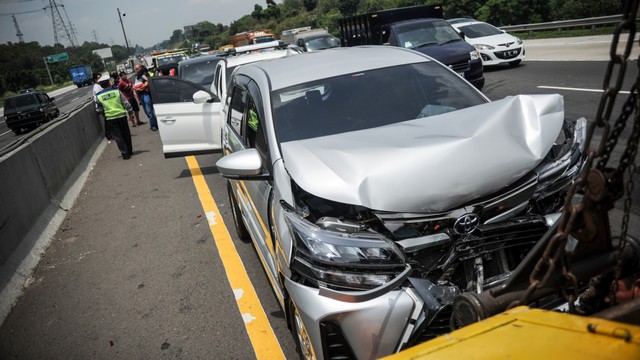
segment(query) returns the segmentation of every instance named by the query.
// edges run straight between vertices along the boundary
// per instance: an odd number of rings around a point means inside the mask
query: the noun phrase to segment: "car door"
[[[165,158],[220,152],[220,147],[222,116],[222,105],[219,99],[208,90],[192,82],[171,76],[150,77],[150,92],[161,138]]]
[[[261,156],[264,174],[271,173],[271,162],[269,158],[268,145],[263,123],[264,115],[260,93],[256,84],[245,76],[238,76],[233,82],[229,89],[229,109],[226,115],[226,127],[228,144],[225,144],[230,152],[234,152],[250,148],[255,148]],[[271,235],[270,204],[272,193],[272,180],[259,180],[237,181],[232,182],[234,192],[247,228],[260,254],[261,259],[274,281],[277,271],[274,259],[275,259],[274,240]]]

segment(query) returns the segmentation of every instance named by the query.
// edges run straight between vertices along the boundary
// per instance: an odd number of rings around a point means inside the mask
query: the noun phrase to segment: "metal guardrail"
[[[614,15],[570,20],[528,24],[504,26],[500,27],[503,30],[513,32],[542,30],[559,29],[572,27],[591,26],[619,23],[623,15],[619,14],[620,15]]]

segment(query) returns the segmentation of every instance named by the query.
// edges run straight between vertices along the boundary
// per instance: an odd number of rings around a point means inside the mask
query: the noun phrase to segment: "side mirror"
[[[193,102],[197,104],[201,104],[214,101],[218,98],[212,97],[209,93],[203,90],[199,90],[193,94]]]
[[[216,166],[223,177],[232,179],[255,180],[266,179],[270,177],[262,173],[262,160],[257,150],[253,148],[251,148],[232,153],[221,158],[216,162]]]

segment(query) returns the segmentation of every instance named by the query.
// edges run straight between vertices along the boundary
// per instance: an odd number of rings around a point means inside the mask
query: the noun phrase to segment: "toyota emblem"
[[[472,233],[476,229],[480,222],[480,215],[473,213],[468,213],[463,215],[456,220],[454,224],[454,231],[458,234],[464,235]]]

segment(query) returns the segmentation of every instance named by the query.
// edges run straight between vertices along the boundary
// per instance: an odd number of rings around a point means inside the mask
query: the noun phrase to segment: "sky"
[[[107,1],[93,0],[55,0],[62,18],[66,24],[68,18],[76,32],[76,37],[79,44],[89,41],[94,41],[94,30],[99,43],[105,43],[109,45],[126,45],[117,10],[126,15],[122,18],[128,42],[131,47],[138,44],[144,47],[150,47],[171,37],[174,30],[203,21],[208,21],[215,24],[229,25],[233,21],[252,12],[256,3],[266,8],[266,0],[111,0]],[[54,39],[49,0],[0,0],[0,43],[19,42],[12,16],[14,13],[25,42],[36,41],[43,45],[53,45]],[[58,33],[59,41],[66,47],[70,46],[70,42]],[[42,9],[47,7],[47,13]]]

